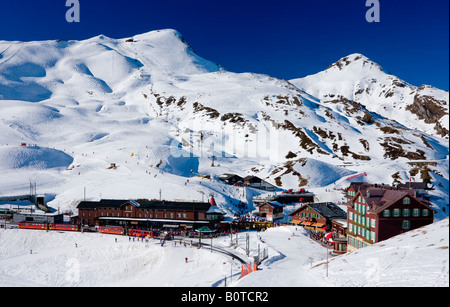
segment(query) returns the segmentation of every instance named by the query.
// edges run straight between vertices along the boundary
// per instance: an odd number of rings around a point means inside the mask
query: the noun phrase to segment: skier
[[[186,256],[185,261],[185,263],[188,263],[188,258]]]

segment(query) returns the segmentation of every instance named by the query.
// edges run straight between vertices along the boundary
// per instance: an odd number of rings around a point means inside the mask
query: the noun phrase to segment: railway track
[[[243,259],[235,254],[231,252],[221,248],[214,246],[211,247],[211,245],[207,243],[203,243],[200,245],[205,246],[206,246],[213,251],[221,253],[233,258],[236,259],[243,264],[248,264],[248,262]],[[197,243],[193,243],[193,246],[199,246],[199,243],[195,242]]]

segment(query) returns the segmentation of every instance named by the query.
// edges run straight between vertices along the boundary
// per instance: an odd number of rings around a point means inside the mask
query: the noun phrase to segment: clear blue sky
[[[379,0],[381,23],[366,23],[366,0],[221,0],[198,1],[194,0],[128,0],[124,1],[104,0],[80,0],[80,23],[69,23],[65,21],[66,0],[3,0],[0,6],[0,40],[17,40],[21,41],[59,39],[85,39],[101,34],[115,38],[124,38],[154,30],[169,28],[178,30],[199,55],[219,64],[229,71],[265,73],[279,78],[288,79],[296,78],[319,72],[340,58],[355,52],[362,53],[379,64],[387,71],[414,85],[429,84],[445,90],[449,90],[449,0]]]

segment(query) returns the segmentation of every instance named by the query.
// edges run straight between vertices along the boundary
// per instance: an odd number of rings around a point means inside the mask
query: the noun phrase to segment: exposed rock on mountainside
[[[0,42],[0,145],[30,143],[69,154],[78,172],[61,172],[52,168],[52,182],[58,182],[58,178],[84,185],[103,176],[105,168],[113,162],[120,165],[114,173],[117,177],[105,177],[113,186],[128,176],[137,176],[135,186],[149,187],[148,181],[157,183],[158,177],[137,175],[151,173],[155,164],[161,172],[178,175],[237,173],[241,175],[255,174],[280,187],[287,188],[309,185],[328,185],[348,174],[374,169],[372,180],[390,182],[394,173],[401,179],[408,179],[411,161],[439,161],[434,170],[448,177],[448,93],[428,86],[415,87],[383,71],[382,67],[360,54],[353,54],[341,59],[322,72],[304,78],[287,81],[260,74],[230,72],[194,53],[176,30],[160,30],[124,39],[113,39],[102,35],[83,41]],[[23,174],[12,179],[11,186],[43,175],[38,169],[28,173],[23,169]],[[12,171],[18,164],[10,159],[1,165],[5,174]],[[376,171],[381,165],[384,170],[382,176]],[[8,146],[2,155],[8,155]],[[216,162],[212,168],[212,156]],[[80,179],[83,174],[91,175]]]

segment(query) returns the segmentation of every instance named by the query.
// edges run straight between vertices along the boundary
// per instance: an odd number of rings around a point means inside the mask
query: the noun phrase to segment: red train
[[[124,235],[126,230],[122,227],[114,226],[100,226],[97,230],[101,233],[113,234],[120,235]],[[153,237],[155,233],[149,230],[128,229],[127,228],[126,234],[132,236],[140,237],[145,236]]]
[[[149,230],[142,230],[132,229],[128,229],[128,234],[132,236],[141,237],[143,236],[148,237],[154,237],[155,235],[155,233]]]
[[[19,228],[24,229],[56,230],[69,231],[79,231],[80,229],[78,225],[72,224],[58,224],[30,222],[19,222]],[[126,230],[122,227],[114,226],[101,226],[98,228],[98,232],[103,233],[109,234],[124,235]],[[155,237],[157,236],[157,233],[149,230],[128,229],[126,234],[133,236],[140,237],[144,236]]]
[[[124,228],[120,227],[110,226],[100,226],[98,231],[101,233],[113,234],[122,235],[124,234]]]
[[[31,229],[52,230],[73,231],[79,231],[79,226],[74,224],[56,224],[48,223],[50,224],[45,223],[29,222],[19,222],[19,228],[26,229]]]

